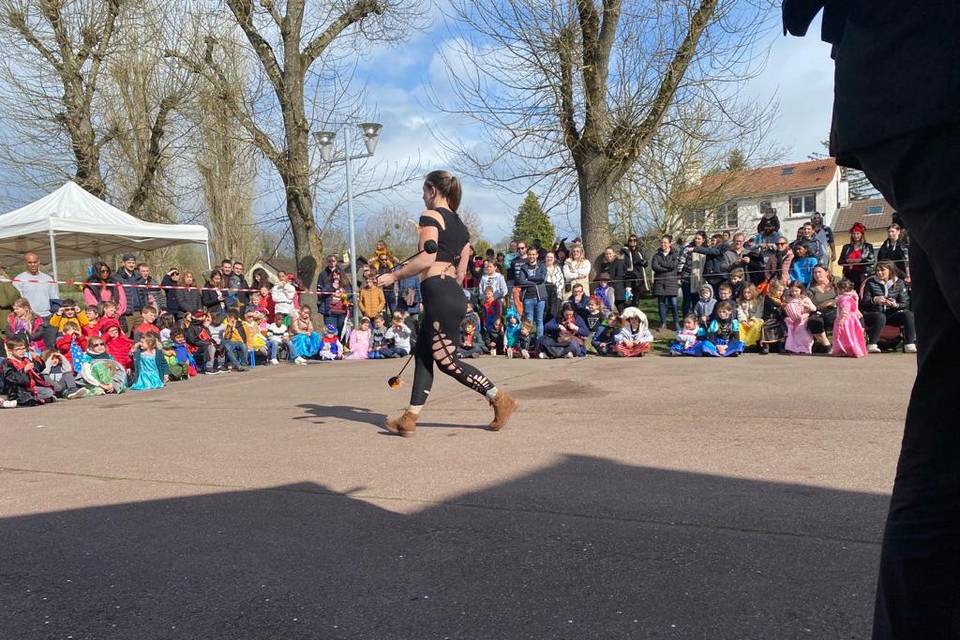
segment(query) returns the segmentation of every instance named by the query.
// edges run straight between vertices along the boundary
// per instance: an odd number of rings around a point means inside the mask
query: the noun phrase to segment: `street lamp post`
[[[352,306],[353,312],[352,316],[354,329],[359,328],[360,311],[357,303],[359,288],[357,265],[355,222],[353,207],[352,180],[352,160],[369,158],[374,154],[383,125],[376,123],[341,123],[344,143],[344,155],[335,157],[334,150],[334,144],[336,137],[336,131],[321,131],[313,132],[319,146],[322,160],[330,165],[341,162],[345,163],[350,252],[351,281],[352,293],[354,297]],[[367,153],[351,156],[350,149],[352,142],[351,132],[353,126],[357,126],[361,130]]]

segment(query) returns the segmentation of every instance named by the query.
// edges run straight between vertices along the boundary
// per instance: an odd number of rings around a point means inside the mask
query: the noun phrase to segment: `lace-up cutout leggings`
[[[456,353],[460,343],[460,326],[466,314],[466,299],[461,288],[454,278],[435,276],[421,282],[421,293],[424,309],[415,350],[415,372],[410,405],[415,406],[424,405],[431,390],[434,378],[434,363],[443,372],[480,394],[486,394],[494,388],[493,383],[477,369],[457,358]]]

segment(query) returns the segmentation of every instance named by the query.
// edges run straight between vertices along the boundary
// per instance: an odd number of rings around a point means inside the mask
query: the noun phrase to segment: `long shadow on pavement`
[[[304,410],[306,415],[293,418],[297,420],[311,420],[316,424],[339,423],[343,421],[354,422],[376,426],[385,435],[390,435],[382,426],[387,417],[385,414],[373,412],[368,409],[359,407],[340,405],[301,404],[296,406]],[[487,424],[479,425],[475,424],[471,425],[454,423],[420,422],[416,427],[421,428],[479,429],[487,429]]]
[[[121,639],[371,639],[658,638],[763,639],[868,637],[880,530],[888,500],[886,496],[629,466],[598,458],[571,456],[549,468],[409,514],[396,513],[366,501],[310,483],[38,514],[0,519],[0,637],[13,639],[72,638]]]

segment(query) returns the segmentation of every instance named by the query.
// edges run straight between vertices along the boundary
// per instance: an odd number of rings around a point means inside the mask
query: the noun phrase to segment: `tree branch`
[[[302,53],[303,70],[309,68],[312,64],[340,34],[352,25],[372,15],[382,15],[386,10],[379,0],[358,0],[355,4],[346,10],[321,33],[312,40],[305,48]]]
[[[142,175],[129,204],[128,210],[130,214],[138,217],[153,190],[153,186],[162,158],[161,142],[170,113],[176,108],[181,99],[180,95],[174,93],[164,97],[161,101],[157,114],[152,125],[147,156]]]
[[[580,135],[575,120],[575,113],[573,81],[573,52],[576,45],[572,27],[563,28],[557,40],[558,57],[560,64],[560,109],[559,116],[566,146],[574,153],[580,141]]]
[[[253,7],[252,0],[226,0],[227,4],[261,62],[274,88],[279,100],[283,101],[284,89],[285,84],[283,74],[283,70],[278,61],[272,47],[256,28],[252,21]]]

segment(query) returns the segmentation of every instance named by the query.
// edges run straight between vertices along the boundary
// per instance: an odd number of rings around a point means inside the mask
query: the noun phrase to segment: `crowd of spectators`
[[[695,234],[687,243],[665,234],[648,260],[636,235],[629,236],[621,248],[609,247],[592,262],[580,242],[511,242],[502,253],[491,249],[472,258],[463,287],[467,308],[456,356],[552,359],[597,356],[640,357],[651,352],[658,341],[669,355],[731,357],[750,351],[800,354],[821,353],[859,357],[899,345],[907,352],[916,352],[910,297],[909,250],[897,223],[890,226],[887,240],[878,248],[865,241],[862,224],[850,229],[850,240],[837,253],[832,232],[818,215],[802,226],[793,242],[781,234],[777,218],[763,218],[754,233]],[[421,304],[418,278],[409,278],[389,288],[376,287],[375,276],[394,270],[399,262],[384,242],[379,242],[372,256],[358,260],[362,285],[353,292],[348,269],[331,254],[318,278],[316,307],[299,304],[304,290],[294,274],[279,272],[274,283],[263,269],[255,270],[248,284],[242,262],[225,260],[199,282],[192,272],[171,268],[156,282],[149,265],[126,253],[115,272],[105,261],[94,264],[82,285],[64,284],[65,294],[32,253],[24,255],[25,271],[12,277],[0,266],[0,357],[5,407],[42,404],[53,400],[158,388],[199,375],[246,371],[250,366],[323,360],[399,358],[410,354],[416,339]],[[642,308],[651,296],[656,299],[657,328],[652,328]],[[350,320],[354,303],[363,317],[357,327]],[[839,282],[830,274],[833,261],[843,270]]]

